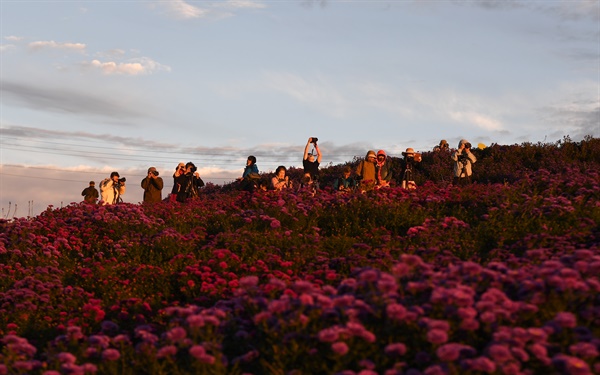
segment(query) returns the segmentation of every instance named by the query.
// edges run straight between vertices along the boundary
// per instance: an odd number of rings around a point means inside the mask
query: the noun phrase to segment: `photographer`
[[[416,163],[421,162],[421,153],[415,153],[413,148],[407,148],[405,152],[401,154],[405,157],[401,160],[402,172],[402,176],[401,187],[404,189],[410,189],[408,190],[416,189],[416,185],[413,174]]]
[[[199,174],[196,167],[192,162],[188,162],[185,166],[185,174],[182,175],[176,178],[176,184],[178,184],[179,188],[177,195],[177,201],[182,203],[191,198],[195,198],[199,196],[199,189],[205,185]]]
[[[111,173],[110,177],[103,180],[100,184],[100,188],[102,200],[102,204],[105,205],[116,204],[122,202],[121,195],[125,194],[126,188],[125,183],[127,178],[120,178],[119,173],[115,171]]]
[[[466,139],[461,139],[458,145],[458,149],[453,152],[451,156],[452,160],[455,162],[453,168],[454,175],[453,182],[454,185],[465,185],[471,183],[472,168],[472,164],[476,162],[477,160],[475,156],[471,151],[471,145]]]
[[[141,187],[144,189],[143,202],[148,203],[161,202],[162,200],[163,178],[159,177],[159,173],[154,166],[148,169],[148,176],[144,178],[141,182]]]
[[[320,166],[322,156],[319,148],[317,144],[318,138],[314,137],[309,137],[304,151],[303,162],[304,174],[309,173],[312,180],[316,188],[318,188],[319,172],[319,164]],[[314,150],[311,152],[309,152],[309,148],[312,142],[314,146]],[[314,153],[316,150],[316,160]]]
[[[292,187],[291,186],[291,181],[289,180],[289,176],[286,175],[287,170],[286,170],[285,166],[280,166],[276,168],[275,175],[271,180],[271,184],[272,188],[276,191],[280,191],[284,189]]]

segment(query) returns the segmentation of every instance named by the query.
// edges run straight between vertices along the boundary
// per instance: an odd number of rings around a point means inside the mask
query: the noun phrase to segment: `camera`
[[[159,176],[159,172],[157,171],[152,171],[151,173],[155,176]]]
[[[126,178],[124,176],[123,178],[119,178],[118,181],[119,184],[121,184],[125,182],[126,182]]]
[[[472,147],[471,143],[468,142],[464,144],[464,147],[467,149],[471,149]]]
[[[316,144],[318,142],[318,138],[316,137],[311,137],[311,143]]]

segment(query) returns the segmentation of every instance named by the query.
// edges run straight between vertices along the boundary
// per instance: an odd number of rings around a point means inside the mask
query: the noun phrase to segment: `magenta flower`
[[[184,328],[180,327],[175,327],[165,333],[166,339],[173,343],[175,343],[180,342],[186,338],[187,334],[186,330]]]
[[[191,355],[196,358],[199,359],[206,354],[206,352],[205,348],[201,345],[194,345],[188,349],[190,354]]]
[[[390,319],[399,321],[403,320],[406,316],[407,312],[406,308],[402,305],[397,303],[391,303],[386,306],[386,311],[387,315]]]
[[[497,363],[503,363],[513,359],[512,355],[509,348],[507,346],[498,344],[492,344],[488,349],[488,355]]]
[[[442,344],[448,341],[448,335],[446,331],[445,330],[437,329],[432,329],[427,332],[426,338],[427,336],[427,341],[434,344]]]
[[[474,371],[478,371],[489,374],[496,371],[496,365],[493,361],[486,357],[479,357],[469,360],[464,360],[470,370]]]
[[[441,361],[445,362],[449,362],[456,361],[460,356],[462,350],[469,347],[465,345],[457,343],[449,343],[442,345],[436,350],[436,354]]]
[[[279,220],[275,219],[273,219],[270,223],[270,227],[274,229],[282,227],[281,226],[281,224]]]
[[[120,357],[121,356],[119,351],[115,349],[111,348],[107,349],[105,349],[102,353],[102,357],[104,360],[111,361],[115,361],[119,359]]]
[[[337,354],[340,355],[344,355],[348,353],[349,349],[348,345],[344,342],[343,342],[337,341],[339,342],[334,342],[331,346],[333,351]]]
[[[407,350],[406,345],[402,343],[392,343],[390,344],[389,344],[385,347],[384,352],[389,355],[400,355],[400,356],[405,354]]]
[[[168,345],[161,348],[157,351],[156,357],[159,358],[172,357],[176,355],[177,351],[177,347],[173,345]]]
[[[576,317],[573,313],[567,312],[558,312],[553,321],[556,323],[561,327],[566,328],[572,328],[576,327],[577,322],[577,318]]]
[[[242,289],[249,289],[257,286],[259,280],[257,276],[256,276],[250,275],[252,276],[246,276],[239,279],[239,284]]]

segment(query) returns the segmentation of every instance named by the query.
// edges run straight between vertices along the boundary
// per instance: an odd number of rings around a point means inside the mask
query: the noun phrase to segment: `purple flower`
[[[258,285],[259,278],[256,276],[250,275],[252,276],[246,276],[239,279],[239,284],[240,288],[245,289],[247,289],[255,287]]]
[[[403,320],[406,316],[407,311],[405,307],[403,305],[396,303],[392,303],[388,305],[387,304],[386,311],[387,314],[390,319],[399,321]]]
[[[499,363],[503,363],[513,359],[510,350],[507,346],[498,344],[492,344],[488,349],[488,354],[495,362]]]
[[[161,348],[157,351],[156,357],[158,358],[171,357],[176,355],[177,351],[177,347],[173,345],[168,345]]]
[[[576,316],[572,313],[568,312],[559,312],[555,317],[553,320],[556,323],[561,327],[566,328],[573,328],[576,326],[577,322]]]
[[[597,347],[594,344],[586,342],[580,342],[569,347],[569,351],[574,355],[585,358],[596,358],[599,354]]]
[[[399,355],[401,356],[405,354],[407,350],[406,345],[402,343],[392,343],[390,344],[389,344],[385,347],[384,352],[389,355]]]
[[[120,352],[116,349],[110,348],[109,349],[105,349],[102,353],[102,357],[104,360],[111,361],[115,361],[119,359],[121,355],[120,356]]]
[[[441,346],[436,350],[436,354],[441,361],[445,362],[449,362],[456,361],[460,356],[462,350],[469,347],[463,344],[453,343],[448,343]]]
[[[442,344],[448,341],[448,335],[446,331],[445,330],[437,329],[432,329],[427,332],[427,341],[434,344]]]
[[[336,342],[331,345],[332,349],[336,354],[341,355],[346,355],[349,350],[349,349],[348,345],[344,342],[338,342],[340,341]]]
[[[566,373],[573,375],[591,375],[591,371],[588,364],[583,360],[579,358],[565,355],[563,354],[559,354],[552,358],[552,362],[561,372]]]
[[[493,361],[486,357],[477,357],[477,358],[466,360],[465,361],[469,370],[478,371],[486,373],[492,373],[496,371],[496,365]]]

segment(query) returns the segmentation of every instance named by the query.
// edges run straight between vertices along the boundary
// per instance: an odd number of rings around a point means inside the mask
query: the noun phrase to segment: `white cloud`
[[[167,7],[169,13],[179,18],[188,19],[201,18],[206,16],[209,12],[208,10],[197,7],[190,4],[182,0],[174,0],[170,1],[161,3],[161,4]]]
[[[262,9],[267,7],[264,4],[259,2],[248,0],[228,0],[218,4],[219,6],[230,9]]]
[[[483,129],[490,131],[496,131],[503,130],[502,124],[498,121],[493,119],[488,116],[475,112],[464,112],[459,111],[455,112],[450,112],[450,116],[454,121],[459,122],[470,124]]]
[[[58,43],[54,41],[36,41],[29,43],[29,49],[36,50],[40,50],[46,48],[54,49],[73,50],[84,52],[86,45],[82,43]]]
[[[0,44],[0,52],[4,52],[9,50],[15,48],[15,46],[11,44]]]
[[[15,36],[7,36],[3,38],[5,39],[12,42],[20,41],[24,39],[23,37]]]
[[[133,59],[129,62],[117,62],[111,61],[105,62],[95,59],[90,62],[83,63],[86,66],[101,70],[105,74],[110,75],[114,74],[131,75],[143,75],[152,74],[158,71],[164,70],[165,71],[171,71],[170,67],[156,62],[148,58],[141,58],[137,59]]]

